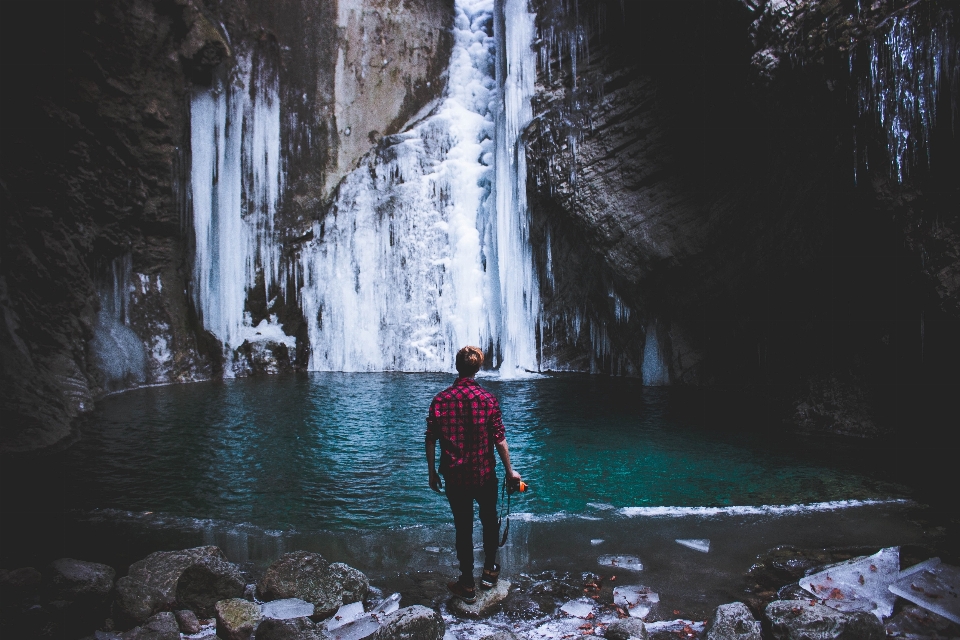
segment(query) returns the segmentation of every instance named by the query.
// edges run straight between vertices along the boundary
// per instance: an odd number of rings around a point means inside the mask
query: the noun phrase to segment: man
[[[512,468],[498,401],[493,395],[478,385],[474,378],[483,363],[483,353],[478,347],[466,346],[457,353],[456,366],[459,376],[453,385],[437,395],[432,401],[427,418],[426,447],[430,488],[439,493],[443,486],[440,475],[444,476],[447,497],[452,511],[456,532],[456,551],[461,574],[459,580],[448,584],[449,590],[465,602],[472,603],[476,598],[474,575],[473,534],[474,500],[479,504],[479,515],[482,526],[485,561],[481,579],[481,588],[491,589],[499,579],[500,567],[496,563],[499,532],[497,513],[498,480],[496,476],[496,463],[493,453],[495,447],[503,463],[508,483],[517,486],[522,478]],[[434,466],[437,439],[441,449],[439,475]]]

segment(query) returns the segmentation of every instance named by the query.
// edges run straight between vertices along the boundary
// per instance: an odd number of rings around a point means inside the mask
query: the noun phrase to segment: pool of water
[[[21,483],[36,487],[45,483],[29,479],[45,477],[50,496],[23,495],[35,504],[46,499],[65,509],[83,512],[110,510],[218,520],[280,530],[378,530],[449,522],[447,501],[428,489],[423,442],[424,418],[432,396],[450,384],[454,377],[445,374],[347,373],[311,373],[140,389],[106,398],[83,426],[81,440],[60,453],[37,458],[16,472]],[[637,380],[583,376],[560,376],[509,381],[487,378],[479,381],[500,398],[515,468],[523,475],[531,490],[513,500],[513,510],[541,518],[560,513],[585,514],[623,508],[794,504],[844,500],[882,500],[909,496],[911,490],[877,475],[854,455],[837,457],[835,449],[769,435],[774,429],[735,428],[739,417],[676,389],[642,387]],[[17,510],[15,496],[7,495],[7,510]]]

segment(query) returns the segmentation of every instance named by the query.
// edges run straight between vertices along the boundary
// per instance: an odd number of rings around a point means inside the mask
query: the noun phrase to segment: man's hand
[[[511,469],[511,470],[506,473],[506,477],[508,484],[519,485],[521,478],[520,474],[515,471]]]
[[[443,487],[442,481],[440,475],[435,471],[431,471],[429,477],[429,485],[432,490],[438,493],[440,493]]]

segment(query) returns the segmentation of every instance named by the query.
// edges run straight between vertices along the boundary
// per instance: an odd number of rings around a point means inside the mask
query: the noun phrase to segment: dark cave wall
[[[0,450],[23,451],[69,441],[73,420],[105,391],[105,382],[93,364],[89,346],[99,310],[98,288],[109,281],[111,262],[129,255],[134,275],[128,324],[148,352],[161,353],[160,364],[149,368],[147,383],[181,382],[218,376],[223,366],[221,345],[199,322],[190,292],[193,235],[189,203],[189,95],[209,85],[215,73],[228,73],[239,50],[271,58],[280,76],[287,176],[279,223],[291,252],[327,204],[337,183],[375,142],[374,134],[390,134],[444,89],[441,76],[451,47],[452,1],[446,0],[237,1],[163,0],[53,0],[2,6],[3,92],[1,108],[3,230],[0,260],[0,306],[3,310]],[[278,312],[289,333],[298,334],[299,310],[282,302],[291,292],[281,292],[279,308],[265,309],[266,300],[250,300],[253,313]],[[368,113],[363,123],[372,130],[348,139],[337,119],[350,111]],[[360,80],[366,59],[389,55],[391,66]]]
[[[553,284],[543,285],[547,326],[558,324],[568,300],[577,300],[608,334],[608,348],[630,362],[624,367],[609,357],[602,365],[608,372],[627,373],[641,366],[645,328],[655,319],[673,382],[755,391],[760,419],[817,432],[876,435],[919,412],[939,421],[932,410],[959,387],[952,362],[960,353],[956,282],[958,258],[958,138],[947,115],[957,108],[946,81],[929,164],[918,164],[902,184],[890,176],[883,158],[885,137],[856,115],[856,73],[849,75],[847,55],[822,33],[818,47],[791,49],[808,34],[787,37],[761,19],[763,10],[732,1],[673,2],[650,0],[637,3],[581,2],[574,17],[564,3],[540,2],[540,34],[568,37],[579,24],[582,30],[575,90],[568,47],[552,50],[552,69],[540,71],[534,121],[527,132],[528,187],[541,282],[547,282],[546,243],[550,231]],[[642,320],[619,323],[609,302],[595,295],[612,287]],[[583,337],[574,349],[560,334],[560,350],[576,369],[592,358]],[[854,164],[854,126],[873,161],[869,169]],[[779,67],[759,67],[759,50],[778,52]],[[839,15],[840,3],[822,4]],[[595,262],[596,271],[575,266]]]

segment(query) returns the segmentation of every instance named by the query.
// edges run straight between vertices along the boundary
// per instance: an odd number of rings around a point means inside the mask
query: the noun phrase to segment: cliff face
[[[442,91],[442,73],[449,55],[453,3],[446,0],[308,2],[303,0],[231,2],[179,0],[26,3],[16,18],[3,20],[3,126],[2,190],[4,221],[0,284],[3,423],[0,450],[25,450],[52,445],[69,437],[71,421],[109,387],[89,348],[104,320],[102,294],[125,277],[123,304],[117,304],[150,364],[129,382],[163,384],[217,376],[223,365],[219,342],[201,327],[189,290],[193,251],[188,202],[190,93],[208,87],[216,74],[229,74],[238,50],[254,51],[277,67],[289,163],[280,218],[286,244],[295,244],[327,205],[337,184],[381,135],[393,133]],[[276,307],[293,334],[297,331],[298,309]],[[121,342],[127,335],[108,334]],[[258,301],[249,303],[256,316]]]
[[[755,4],[718,1],[692,4],[651,1],[640,3],[582,2],[575,17],[561,3],[541,2],[542,57],[536,118],[527,132],[528,184],[544,293],[547,327],[561,325],[570,300],[577,300],[603,340],[563,346],[558,365],[631,372],[642,367],[645,334],[655,335],[672,381],[762,389],[771,421],[785,420],[804,429],[873,436],[897,419],[879,420],[925,404],[919,385],[957,381],[945,353],[957,354],[957,246],[956,182],[948,176],[957,165],[958,138],[949,123],[957,90],[955,48],[947,46],[937,124],[930,127],[930,164],[919,150],[905,177],[890,171],[888,132],[859,106],[868,100],[870,42],[883,38],[900,8],[886,5],[856,22],[841,3]],[[919,35],[941,23],[936,3],[915,18]],[[632,310],[629,322],[617,309],[624,304]]]

